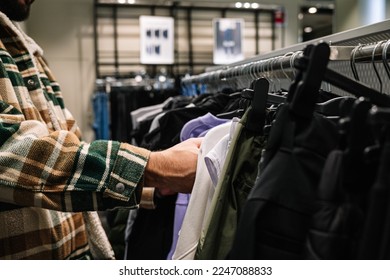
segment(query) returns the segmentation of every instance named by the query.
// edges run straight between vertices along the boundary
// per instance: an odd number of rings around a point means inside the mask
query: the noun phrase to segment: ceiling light
[[[311,33],[313,31],[312,27],[305,27],[304,30],[305,33]]]
[[[317,13],[317,8],[315,7],[310,7],[308,10],[308,11],[310,14],[314,14]]]
[[[118,0],[118,3],[121,4],[125,4],[126,2],[126,0]]]
[[[252,3],[251,6],[254,10],[255,9],[259,8],[259,4],[257,3]]]
[[[251,4],[248,2],[247,1],[244,5],[244,8],[250,8]]]
[[[236,8],[242,8],[242,6],[243,6],[241,2],[236,2],[235,5]]]
[[[135,0],[127,0],[128,4],[135,4]]]

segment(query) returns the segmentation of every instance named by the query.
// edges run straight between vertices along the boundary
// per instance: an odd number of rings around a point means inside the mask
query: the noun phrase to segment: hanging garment
[[[305,258],[312,259],[356,259],[357,247],[364,219],[364,213],[357,204],[348,197],[343,184],[343,172],[346,167],[344,152],[337,150],[330,153],[325,165],[316,200],[316,208],[312,217],[310,227],[307,238],[306,248],[307,250]]]
[[[109,107],[107,94],[103,92],[96,92],[93,97],[93,105],[94,117],[93,128],[95,135],[95,140],[108,140],[110,139],[109,126],[109,116],[108,107]]]
[[[306,238],[314,205],[315,194],[327,155],[336,146],[337,132],[336,126],[333,122],[315,113],[312,118],[301,120],[291,115],[288,104],[284,104],[278,111],[268,139],[267,145],[259,165],[259,175],[241,214],[237,232],[232,249],[229,255],[230,259],[303,259]]]
[[[139,108],[159,104],[171,96],[177,95],[177,91],[173,90],[161,91],[150,91],[141,86],[112,86],[110,94],[110,105],[111,127],[111,136],[113,140],[131,143],[131,133],[133,126],[131,116],[131,112]]]
[[[191,100],[189,97],[179,96],[175,96],[169,98],[163,102],[163,106],[160,113],[156,114],[157,110],[154,112],[148,112],[147,114],[143,115],[138,118],[134,119],[135,115],[134,117],[132,113],[133,127],[131,134],[134,141],[137,145],[141,145],[143,139],[146,134],[151,131],[159,127],[159,123],[158,119],[162,117],[166,112],[173,109],[182,108],[189,104]],[[155,104],[151,106],[156,106]],[[137,111],[139,112],[137,108],[136,112]]]
[[[180,142],[180,136],[181,130],[186,123],[191,120],[204,115],[209,112],[215,115],[223,110],[230,100],[229,96],[224,94],[215,94],[213,95],[205,95],[201,100],[194,103],[195,107],[190,107],[174,109],[167,112],[159,119],[159,127],[145,135],[143,140],[141,146],[153,150],[167,149]]]
[[[125,231],[125,235],[124,242],[125,240],[124,258],[125,260],[128,259],[127,252],[128,252],[129,240],[133,227],[134,224],[138,213],[138,209],[130,209],[129,211],[128,218],[126,224]]]
[[[219,144],[222,139],[226,139],[223,145],[227,146],[226,140],[230,140],[224,136],[228,136],[229,132],[234,131],[238,120],[235,120],[231,123],[227,123],[214,127],[208,132],[203,140],[198,156],[197,172],[191,196],[183,221],[180,231],[177,244],[172,259],[194,259],[196,249],[199,239],[202,225],[207,214],[211,200],[209,197],[214,193],[214,187],[211,179],[208,173],[204,158],[212,148]],[[224,159],[220,159],[222,162]]]
[[[172,245],[167,257],[168,260],[171,260],[178,242],[179,234],[186,212],[189,202],[191,195],[192,194],[178,193],[175,206],[174,218],[173,235]]]
[[[208,173],[213,184],[214,190],[218,183],[226,158],[234,133],[236,126],[239,121],[239,118],[233,118],[229,134],[224,136],[205,156],[204,159]],[[209,194],[210,203],[214,192]]]
[[[253,109],[250,107],[237,125],[236,133],[228,152],[224,168],[221,174],[221,180],[218,182],[210,209],[209,216],[205,224],[205,229],[202,234],[196,252],[195,259],[225,259],[231,248],[242,208],[250,191],[254,184],[257,174],[257,167],[261,156],[261,152],[265,144],[265,137],[257,132],[250,131],[245,127],[248,116]]]
[[[181,142],[190,138],[194,138],[198,137],[202,134],[206,134],[210,129],[224,123],[228,122],[228,120],[216,118],[216,117],[209,113],[197,118],[186,123],[181,130],[180,138]],[[185,194],[179,193],[177,198],[175,212],[175,217],[173,235],[173,240],[171,249],[167,259],[171,259],[176,247],[178,236],[187,208],[190,198],[190,194]]]
[[[357,259],[358,246],[362,236],[362,232],[366,214],[368,191],[373,184],[377,168],[377,162],[365,152],[366,148],[374,144],[370,131],[370,127],[366,124],[367,113],[370,108],[371,104],[357,100],[339,126],[339,148],[329,154],[324,167],[315,200],[315,206],[306,242],[306,258],[311,259]]]
[[[118,141],[131,143],[130,132],[132,128],[132,125],[130,117],[130,111],[135,109],[131,103],[133,99],[137,99],[136,96],[136,92],[124,87],[114,87],[110,93],[110,103],[111,135],[112,139]]]
[[[231,120],[218,118],[209,112],[208,113],[195,119],[191,120],[184,125],[181,131],[180,137],[181,141],[183,141],[190,138],[197,137],[201,137],[205,135],[210,129],[221,124],[232,121]]]
[[[160,197],[156,197],[156,209],[152,210],[140,208],[136,218],[131,232],[127,242],[127,250],[126,255],[127,259],[136,260],[166,260],[172,244],[174,217],[174,212],[177,195],[171,195],[173,196]]]
[[[141,123],[148,123],[148,126],[150,126],[151,122],[155,116],[159,114],[163,111],[163,107],[173,99],[173,97],[169,97],[163,102],[158,104],[142,107],[130,112],[132,123],[131,135],[132,139],[132,143],[135,145],[140,145],[140,137],[144,135],[147,132],[148,128],[141,127]]]
[[[174,218],[176,198],[176,194],[174,197],[159,198],[157,202],[157,209],[151,210],[139,209],[138,214],[128,241],[128,248],[127,255],[128,259],[166,259],[172,246],[173,238]],[[157,128],[162,131],[163,138],[158,137],[154,139],[152,145],[153,149],[161,149],[168,148],[179,142],[180,131],[185,123],[186,118],[192,114],[180,113],[185,109],[198,109],[196,108],[177,108],[164,113],[163,117],[168,114],[169,121],[163,122],[164,126]],[[207,102],[205,97],[199,98],[198,102],[203,102],[204,108],[200,110],[195,110],[195,116],[199,116],[199,113],[206,114],[208,109],[217,108],[222,108],[223,104],[217,103],[222,100],[217,98]],[[176,106],[184,103],[188,98],[180,100],[174,104],[169,106]],[[155,246],[155,250],[142,250],[147,247]],[[177,135],[173,140],[171,135]],[[179,111],[178,115],[174,114]]]
[[[378,175],[375,187],[376,187],[375,191],[381,193],[383,188],[387,196],[389,199],[389,189],[390,183],[388,168],[390,165],[390,148],[389,139],[387,139],[387,144],[386,142],[383,148],[383,152],[381,158],[381,166],[380,171]],[[383,221],[384,221],[384,229],[383,234],[381,239],[379,259],[390,260],[390,240],[389,236],[390,230],[390,221],[389,223],[390,213],[389,205],[390,204],[386,203],[386,209]],[[374,205],[375,202],[371,204]],[[387,198],[387,202],[389,201]]]
[[[389,221],[390,213],[389,201],[390,195],[390,178],[389,174],[390,158],[390,146],[389,139],[386,139],[386,141],[381,149],[379,165],[377,169],[378,171],[375,182],[370,190],[368,197],[368,208],[365,217],[365,223],[362,232],[362,237],[360,241],[358,254],[357,258],[367,260],[377,260],[381,259],[386,260],[390,259],[390,225]]]
[[[129,210],[125,208],[121,208],[123,209],[118,209],[106,211],[107,224],[108,228],[107,235],[113,250],[115,254],[115,259],[122,260],[124,259],[125,238],[124,234],[127,220],[129,214]]]
[[[162,111],[164,106],[174,98],[170,97],[161,103],[153,105],[145,106],[132,111],[130,113],[132,121],[133,129],[137,128],[139,122],[143,120],[139,119],[146,116],[145,115],[151,114],[155,116],[156,115]]]

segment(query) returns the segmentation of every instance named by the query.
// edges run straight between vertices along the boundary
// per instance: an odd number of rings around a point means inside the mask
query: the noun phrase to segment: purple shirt
[[[232,120],[227,119],[223,119],[216,117],[212,114],[208,113],[200,117],[194,119],[186,123],[183,127],[181,131],[180,137],[181,141],[183,141],[190,138],[197,137],[201,137],[205,135],[210,129],[221,124],[231,121]]]

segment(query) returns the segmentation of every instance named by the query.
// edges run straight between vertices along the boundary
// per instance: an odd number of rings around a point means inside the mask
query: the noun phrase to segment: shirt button
[[[35,81],[32,79],[28,79],[27,82],[27,88],[30,90],[34,90],[35,88]]]
[[[116,186],[116,191],[119,193],[123,193],[125,189],[125,187],[123,183],[118,183]]]

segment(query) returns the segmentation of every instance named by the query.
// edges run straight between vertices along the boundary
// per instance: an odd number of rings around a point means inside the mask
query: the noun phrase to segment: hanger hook
[[[274,89],[274,84],[275,84],[273,80],[273,59],[275,58],[270,58],[269,60],[268,58],[267,68],[268,78],[269,76],[268,80],[270,81],[271,89],[271,93]]]
[[[257,66],[259,62],[257,61],[255,61],[251,66],[251,71],[253,79],[254,80],[258,79]]]
[[[249,62],[243,65],[242,64],[241,70],[243,77],[239,80],[241,80],[246,84],[250,83],[253,79],[251,68],[253,62]]]
[[[390,79],[390,67],[387,62],[387,54],[388,48],[390,44],[390,40],[387,40],[383,48],[382,53],[382,59],[384,67],[389,79]]]
[[[285,70],[283,66],[284,57],[285,58],[289,56],[292,56],[293,54],[293,52],[289,52],[287,53],[286,54],[282,56],[280,65],[282,72],[284,75],[289,81],[290,82],[292,82],[292,80],[290,76],[289,77]]]
[[[249,71],[250,71],[251,81],[252,79],[252,81],[256,79],[255,67],[256,63],[255,61],[251,63]]]
[[[256,71],[255,70],[256,62],[251,62],[249,67],[249,71],[251,80],[250,83],[255,80],[257,79]]]
[[[372,63],[374,70],[379,82],[380,86],[380,91],[382,94],[383,84],[380,75],[375,64],[375,56],[377,48],[377,47],[381,46],[384,42],[385,41],[381,41],[377,43],[373,49],[372,54],[372,58],[371,56],[372,62]]]
[[[235,88],[236,88],[237,80],[239,81],[240,79],[239,80],[240,71],[240,67],[238,66],[234,66],[233,69],[232,73],[232,77],[231,82],[232,80],[232,86],[230,87]]]
[[[279,56],[278,56],[274,58],[272,62],[272,71],[275,78],[277,82],[274,87],[274,91],[277,92],[277,87],[278,85],[280,89],[281,87],[281,82],[278,76],[278,74],[276,70],[275,72],[273,65],[277,63],[280,58]]]
[[[256,66],[257,79],[258,78],[263,78],[265,77],[264,70],[264,60],[259,60]]]
[[[273,68],[272,66],[273,58],[269,58],[267,61],[267,76],[269,81],[272,85],[273,86],[274,84],[272,74]]]
[[[363,45],[359,44],[352,50],[350,60],[350,64],[352,72],[356,81],[360,81],[357,70],[356,66],[356,62],[355,59],[356,53],[362,46]]]
[[[292,70],[294,78],[295,80],[296,74],[296,70],[294,65],[296,57],[302,53],[302,51],[296,51],[298,52],[294,52],[291,57],[290,60],[290,66]]]
[[[243,78],[247,76],[248,76],[249,72],[249,63],[246,63],[240,66],[238,66],[238,72],[240,73],[237,75],[241,77],[239,78]]]

